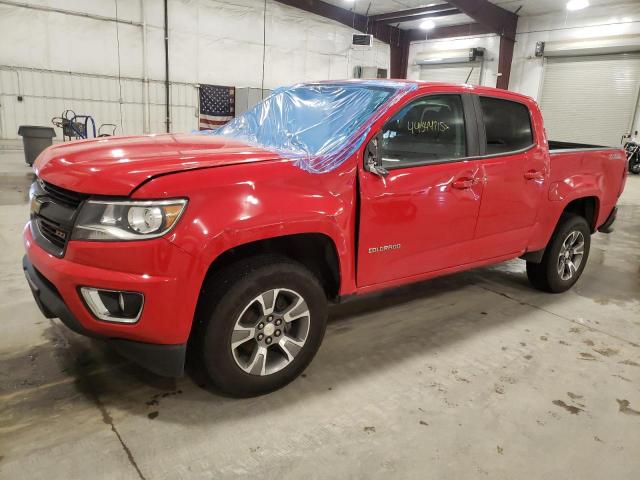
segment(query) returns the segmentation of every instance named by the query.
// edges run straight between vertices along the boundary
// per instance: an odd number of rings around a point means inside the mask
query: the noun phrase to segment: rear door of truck
[[[549,156],[539,112],[536,107],[511,98],[479,94],[474,96],[479,125],[480,166],[484,176],[484,187],[474,245],[475,254],[478,261],[522,252],[526,247],[548,187],[549,177]]]

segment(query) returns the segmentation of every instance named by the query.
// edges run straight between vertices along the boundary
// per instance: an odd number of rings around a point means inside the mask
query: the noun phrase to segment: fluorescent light
[[[583,9],[589,6],[589,1],[587,0],[569,0],[566,5],[567,10],[574,11]]]
[[[435,28],[436,25],[434,21],[428,19],[420,23],[419,28],[423,30],[430,30],[434,28]]]

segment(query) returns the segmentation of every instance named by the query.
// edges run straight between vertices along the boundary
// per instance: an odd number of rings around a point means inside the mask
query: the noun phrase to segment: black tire
[[[630,161],[629,166],[629,172],[633,174],[640,174],[640,159],[637,159],[637,158]]]
[[[301,374],[316,354],[322,341],[326,327],[327,307],[326,295],[317,278],[301,264],[279,255],[263,255],[240,261],[222,269],[207,280],[202,290],[197,314],[196,343],[199,347],[204,368],[212,382],[225,393],[237,397],[249,397],[264,394],[281,388]],[[304,344],[291,361],[281,370],[265,375],[248,373],[237,363],[231,344],[236,321],[249,305],[257,306],[251,301],[266,291],[277,288],[289,289],[296,292],[305,300],[309,313],[308,327]],[[270,346],[276,350],[276,355],[284,353],[275,342]],[[249,341],[258,344],[257,340],[252,337]]]
[[[552,293],[561,293],[572,287],[580,277],[587,263],[590,247],[590,226],[582,216],[565,212],[561,217],[550,241],[545,250],[541,263],[527,262],[526,267],[528,279],[533,286],[540,290]],[[582,236],[584,241],[583,254],[579,266],[569,279],[563,279],[558,270],[560,254],[564,243],[573,232],[579,232]]]

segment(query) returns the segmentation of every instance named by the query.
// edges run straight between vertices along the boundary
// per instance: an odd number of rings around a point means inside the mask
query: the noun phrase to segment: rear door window
[[[480,96],[480,103],[483,116],[486,135],[486,146],[485,153],[488,155],[506,153],[522,150],[533,145],[533,136],[528,106],[520,103],[497,98]]]

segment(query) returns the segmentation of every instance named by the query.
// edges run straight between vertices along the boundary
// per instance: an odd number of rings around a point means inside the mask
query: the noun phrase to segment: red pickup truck
[[[282,89],[214,134],[172,134],[96,139],[51,146],[39,156],[34,167],[37,177],[31,189],[31,217],[24,230],[24,271],[37,303],[47,318],[58,317],[75,332],[109,340],[121,353],[154,372],[170,376],[182,375],[187,347],[198,353],[209,377],[222,391],[239,396],[257,395],[282,387],[302,372],[317,351],[324,335],[328,302],[518,257],[522,257],[532,286],[550,292],[564,292],[578,280],[588,259],[591,234],[610,231],[627,171],[622,149],[548,142],[538,105],[526,96],[492,88],[403,81],[346,81],[304,84]]]

